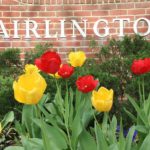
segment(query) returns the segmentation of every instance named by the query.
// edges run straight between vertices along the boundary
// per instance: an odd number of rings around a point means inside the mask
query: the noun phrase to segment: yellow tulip
[[[21,103],[28,104],[37,104],[42,97],[47,85],[44,78],[38,73],[37,72],[31,73],[33,74],[26,73],[20,76],[19,77],[18,81],[14,81],[13,86],[14,92],[14,96],[17,101]]]
[[[29,73],[30,74],[37,72],[39,72],[39,69],[37,68],[38,67],[32,64],[28,64],[26,65],[25,66],[25,73]]]
[[[74,67],[81,67],[84,63],[86,59],[86,56],[84,52],[82,51],[78,51],[76,52],[70,52],[69,55],[69,63]]]
[[[58,72],[54,74],[51,74],[49,75],[57,79],[60,79],[61,77],[58,73]]]
[[[100,112],[106,112],[110,111],[111,108],[113,103],[113,97],[114,93],[112,89],[109,90],[104,87],[100,87],[98,91],[93,91],[92,94],[92,104],[95,109]]]

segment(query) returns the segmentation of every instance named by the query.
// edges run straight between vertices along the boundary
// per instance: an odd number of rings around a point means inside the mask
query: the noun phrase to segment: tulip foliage
[[[132,98],[128,96],[129,100],[137,112],[137,117],[133,115],[127,110],[125,110],[129,116],[135,120],[135,125],[132,126],[125,135],[122,121],[118,122],[116,117],[114,116],[110,119],[109,112],[113,106],[114,90],[103,87],[98,87],[99,83],[98,79],[94,79],[94,76],[90,75],[79,76],[75,83],[77,87],[75,90],[68,86],[69,78],[75,71],[84,65],[86,57],[83,51],[73,52],[69,53],[69,64],[62,64],[59,55],[55,52],[47,51],[39,58],[35,60],[35,66],[30,64],[26,65],[24,72],[13,85],[14,95],[18,102],[25,104],[22,111],[22,122],[16,121],[15,125],[16,129],[20,135],[21,139],[20,145],[8,147],[4,150],[28,150],[32,149],[41,150],[136,150],[148,150],[148,142],[150,138],[149,132],[150,128],[149,121],[150,111],[150,97],[146,101],[143,96],[141,96],[143,104],[139,106]],[[56,82],[57,91],[54,97],[51,97],[50,93],[44,94],[47,85],[44,78],[41,76],[40,71],[53,76]],[[61,78],[66,81],[65,93],[62,93],[62,88],[59,79]],[[138,140],[134,138],[135,131],[138,131],[139,138]],[[99,115],[104,115],[101,123],[98,118]],[[119,131],[117,131],[118,125],[119,127]],[[140,94],[144,95],[144,93]]]

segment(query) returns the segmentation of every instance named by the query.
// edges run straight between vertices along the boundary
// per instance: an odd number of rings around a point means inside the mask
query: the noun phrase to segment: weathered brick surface
[[[22,56],[24,51],[29,50],[39,43],[43,43],[47,42],[52,43],[55,48],[57,48],[59,53],[65,58],[71,49],[82,49],[86,52],[89,57],[93,57],[95,52],[98,51],[89,48],[90,39],[93,37],[97,40],[99,44],[106,44],[109,39],[114,37],[118,39],[118,34],[119,22],[112,23],[114,18],[130,18],[130,23],[125,23],[124,33],[128,35],[133,35],[133,22],[137,19],[143,17],[150,19],[150,0],[0,0],[0,20],[3,21],[8,33],[10,36],[9,40],[3,39],[0,35],[0,51],[6,48],[11,47],[20,47],[22,50]],[[93,24],[99,19],[105,19],[109,22],[108,26],[110,29],[110,35],[103,39],[96,36],[93,31]],[[66,19],[65,26],[65,30],[66,38],[56,38],[46,39],[44,38],[45,32],[45,27],[44,20],[51,20],[50,27],[50,32],[54,35],[57,31],[60,35],[60,24],[59,19]],[[37,39],[33,37],[29,40],[24,40],[25,32],[25,24],[24,20],[28,20],[29,19],[35,20],[38,24],[38,29],[37,31],[41,38]],[[72,30],[71,19],[74,19],[78,21],[80,26],[83,27],[84,25],[82,21],[83,17],[87,19],[87,37],[83,38],[77,30],[76,33],[77,37],[73,38],[72,35]],[[14,29],[13,20],[19,20],[18,31],[19,35],[19,39],[13,39]],[[146,32],[148,27],[147,23],[141,22],[138,25],[139,29],[137,30],[140,32]],[[101,23],[99,26],[99,32],[104,33],[105,24]],[[145,38],[149,39],[150,37],[149,35]],[[0,27],[0,32],[2,32],[1,29]]]

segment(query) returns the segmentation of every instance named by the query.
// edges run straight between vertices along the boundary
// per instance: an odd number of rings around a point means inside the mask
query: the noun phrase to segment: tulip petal
[[[18,102],[26,104],[34,104],[38,103],[38,102],[41,98],[45,90],[47,85],[46,84],[45,80],[44,79],[38,72],[35,72],[31,74],[24,74],[19,77],[18,81],[14,81],[13,85],[14,93],[15,98]]]
[[[86,59],[85,53],[81,51],[76,51],[78,52],[70,52],[69,57],[69,63],[74,67],[81,67],[84,63]]]
[[[113,95],[114,93],[112,89],[109,90],[104,87],[100,87],[98,91],[93,91],[92,93],[92,97],[91,99],[93,107],[98,111],[102,112],[106,112],[110,111],[111,108],[113,103]]]

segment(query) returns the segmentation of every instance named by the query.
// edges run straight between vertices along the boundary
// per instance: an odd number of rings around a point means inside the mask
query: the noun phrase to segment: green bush
[[[121,40],[116,40],[114,39],[110,40],[109,44],[104,46],[100,47],[99,48],[100,49],[98,55],[97,55],[99,59],[97,63],[94,59],[92,60],[88,60],[86,63],[85,68],[89,68],[88,69],[89,74],[93,74],[95,76],[100,80],[100,85],[104,85],[108,88],[113,88],[115,92],[115,108],[114,106],[112,112],[120,116],[123,116],[124,120],[127,118],[125,112],[124,114],[123,108],[124,106],[128,107],[130,111],[134,113],[135,112],[130,106],[126,100],[125,93],[129,94],[137,99],[139,99],[138,88],[138,83],[139,77],[135,75],[132,74],[130,69],[132,63],[134,59],[139,59],[143,58],[150,57],[150,43],[147,41],[142,37],[138,35],[137,35],[130,37],[126,36]],[[150,79],[150,74],[145,74],[144,77],[146,82],[145,83],[145,95],[148,96],[149,92]],[[96,48],[98,48],[98,43],[97,45],[96,43]],[[126,124],[129,124],[129,120],[128,123]]]
[[[100,62],[99,67],[100,72],[106,72],[117,77],[120,81],[118,86],[120,86],[120,91],[119,95],[122,96],[127,92],[131,95],[137,98],[138,98],[138,94],[134,92],[139,90],[135,90],[138,80],[138,77],[132,74],[130,69],[131,67],[131,65],[134,59],[139,59],[147,57],[150,57],[150,50],[149,52],[150,47],[150,43],[144,39],[144,38],[137,35],[133,36],[135,37],[129,37],[125,36],[122,40],[117,41],[113,39],[110,42],[107,46],[103,46],[99,53]],[[145,86],[147,90],[150,83],[150,81],[146,80],[147,81]],[[150,74],[146,75],[146,78],[150,77],[149,75]],[[148,96],[149,92],[148,94],[149,90],[146,94]]]
[[[16,66],[20,65],[21,64],[20,57],[20,49],[16,48],[9,48],[4,51],[0,52],[0,68],[7,67],[11,67],[15,65]]]
[[[13,82],[20,72],[21,72],[22,68],[22,64],[20,58],[20,50],[16,48],[9,48],[4,51],[0,52],[0,118],[7,112],[10,110],[14,110],[15,109],[17,110],[19,106],[18,103],[15,102],[13,92],[12,86]]]

